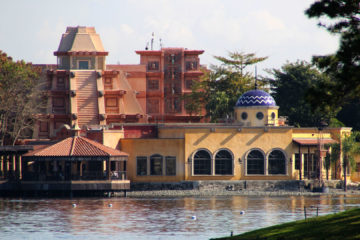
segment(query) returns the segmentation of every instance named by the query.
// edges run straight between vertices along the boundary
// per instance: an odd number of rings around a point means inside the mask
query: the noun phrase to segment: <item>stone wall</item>
[[[175,183],[131,183],[131,191],[142,191],[165,190],[189,190],[212,191],[240,191],[244,190],[251,191],[304,191],[304,186],[305,186],[303,181],[293,180],[241,180],[237,181],[186,181]]]

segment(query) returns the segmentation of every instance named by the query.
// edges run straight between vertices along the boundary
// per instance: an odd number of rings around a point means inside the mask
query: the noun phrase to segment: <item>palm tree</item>
[[[347,168],[354,169],[352,166],[356,165],[355,164],[354,156],[360,154],[360,146],[358,140],[360,136],[360,132],[354,132],[349,135],[345,136],[344,136],[341,142],[343,155],[343,164],[344,184],[344,191],[347,191],[347,181],[346,176],[347,172]]]

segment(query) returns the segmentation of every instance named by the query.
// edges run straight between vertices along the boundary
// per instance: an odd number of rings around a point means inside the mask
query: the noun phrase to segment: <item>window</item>
[[[60,107],[58,108],[64,107],[65,101],[65,99],[63,98],[53,98],[53,106],[56,107]]]
[[[360,163],[358,163],[360,162],[356,163],[356,170],[354,171],[359,172],[360,172]]]
[[[40,122],[40,132],[48,132],[48,122]]]
[[[118,105],[118,103],[117,98],[107,98],[106,97],[105,102],[106,107],[117,107]]]
[[[283,152],[279,150],[273,150],[270,154],[268,159],[269,163],[268,164],[268,173],[271,174],[286,174],[286,167],[285,169],[286,164],[286,160],[285,156]]]
[[[264,160],[265,160],[264,156],[262,152],[258,150],[252,150],[247,156],[247,174],[264,174]]]
[[[137,160],[137,175],[139,176],[143,176],[147,175],[147,157],[141,156],[140,156],[136,158]]]
[[[104,86],[105,90],[109,90],[112,89],[112,78],[108,77],[106,77],[104,82]]]
[[[233,174],[232,167],[233,169],[232,162],[233,164],[233,159],[231,154],[229,151],[225,150],[222,150],[218,152],[215,157],[215,174],[229,175]]]
[[[160,155],[157,154],[150,157],[150,175],[162,175],[163,163],[163,157]]]
[[[273,112],[272,111],[271,116],[272,120],[274,120],[276,116],[277,115]]]
[[[187,61],[186,64],[186,70],[189,70],[187,71],[192,70],[196,70],[197,68],[197,62],[195,61]]]
[[[193,83],[194,80],[190,79],[186,79],[185,82],[185,88],[188,89],[192,89]]]
[[[244,111],[241,115],[241,118],[244,120],[246,120],[248,116],[249,115],[245,112]]]
[[[257,119],[262,120],[264,118],[264,114],[262,112],[258,112],[256,115]]]
[[[57,89],[64,89],[65,87],[65,83],[64,78],[59,77],[58,79],[57,77]]]
[[[299,170],[300,168],[300,154],[299,153],[295,153],[295,170]]]
[[[157,61],[152,61],[148,62],[148,63],[147,67],[149,71],[155,71],[159,70],[159,62]]]
[[[177,175],[176,174],[176,157],[174,156],[167,156],[165,159],[165,165],[166,171],[166,175],[171,176]]]
[[[159,113],[159,106],[160,102],[159,99],[147,99],[147,113]]]
[[[78,61],[79,67],[79,69],[89,69],[89,61]]]
[[[211,173],[211,157],[209,153],[207,151],[203,150],[199,150],[194,156],[193,162],[194,168],[194,175],[210,175]]]
[[[149,79],[147,82],[147,84],[148,86],[147,85],[148,90],[159,90],[159,80],[153,80]]]
[[[177,113],[181,112],[182,108],[181,99],[178,97],[168,97],[166,98],[165,99],[165,112],[168,113]]]

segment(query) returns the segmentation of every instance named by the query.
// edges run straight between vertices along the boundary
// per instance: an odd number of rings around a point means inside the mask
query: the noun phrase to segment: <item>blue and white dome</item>
[[[236,107],[240,107],[259,106],[276,106],[276,103],[272,96],[268,93],[264,91],[260,90],[251,90],[245,93],[237,100]]]

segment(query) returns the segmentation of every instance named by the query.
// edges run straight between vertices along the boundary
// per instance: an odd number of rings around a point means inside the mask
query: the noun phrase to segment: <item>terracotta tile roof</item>
[[[294,138],[293,141],[301,145],[318,145],[319,143],[319,139],[315,138],[307,138],[309,139],[303,138]],[[321,140],[323,144],[328,144],[337,143],[337,141],[333,139],[329,138],[328,138],[321,139]]]
[[[46,148],[39,149],[28,153],[22,156],[39,156],[43,157],[48,156],[110,156],[118,156],[127,157],[128,155],[127,153],[105,146],[99,143],[83,137],[75,136],[77,137],[70,137],[63,140],[57,143]]]

